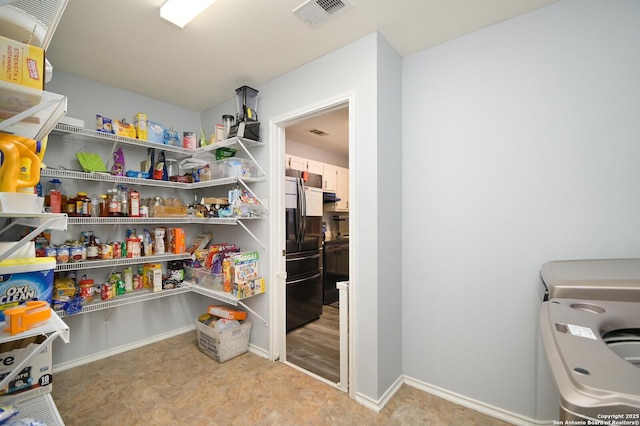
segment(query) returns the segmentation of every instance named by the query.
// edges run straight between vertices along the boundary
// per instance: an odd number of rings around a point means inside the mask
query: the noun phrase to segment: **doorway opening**
[[[280,361],[343,391],[352,393],[350,359],[353,336],[350,330],[350,306],[349,257],[350,237],[348,229],[348,185],[343,204],[338,204],[335,183],[331,183],[333,178],[337,179],[337,170],[341,169],[347,182],[349,178],[349,154],[353,123],[353,95],[349,94],[320,104],[303,111],[289,114],[275,123],[275,141],[281,145],[277,151],[284,156],[271,164],[282,164],[282,171],[274,174],[288,179],[298,175],[303,182],[307,175],[297,174],[296,170],[322,176],[321,199],[322,206],[312,214],[322,225],[322,231],[318,238],[320,252],[289,253],[289,230],[286,222],[290,221],[290,208],[283,208],[280,227],[276,225],[281,243],[278,247],[284,247],[280,270],[289,272],[280,276],[278,294],[275,310],[279,319],[275,338],[279,352]],[[313,278],[305,291],[298,290],[306,277],[302,271],[287,266],[305,254],[311,255],[304,259],[318,258],[319,262],[313,264],[320,274],[319,280],[315,272],[310,270],[307,275]],[[310,313],[300,321],[301,308],[305,303],[313,305],[317,314]],[[288,321],[288,314],[295,311],[296,322]],[[306,160],[304,167],[294,162],[300,159]],[[282,198],[291,197],[286,187]],[[304,137],[304,132],[309,133],[311,137]],[[293,281],[299,288],[294,290]]]

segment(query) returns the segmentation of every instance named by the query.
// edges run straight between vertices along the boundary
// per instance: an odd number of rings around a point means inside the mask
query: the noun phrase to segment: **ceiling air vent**
[[[319,129],[312,129],[307,131],[309,132],[319,136],[327,136],[330,134],[326,132]]]
[[[353,6],[346,0],[309,0],[292,11],[292,12],[312,27],[316,27],[319,25],[331,16],[334,16],[347,10]]]

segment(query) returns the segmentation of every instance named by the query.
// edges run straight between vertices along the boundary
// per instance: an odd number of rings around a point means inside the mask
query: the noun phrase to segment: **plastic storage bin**
[[[248,160],[241,158],[233,157],[226,159],[215,161],[210,164],[210,173],[211,179],[219,179],[231,177],[249,178],[258,177],[258,170],[255,164]]]
[[[199,349],[205,354],[217,361],[221,363],[247,352],[249,347],[249,341],[252,322],[249,320],[243,322],[237,327],[219,332],[212,328],[198,321],[195,322],[198,344]]]

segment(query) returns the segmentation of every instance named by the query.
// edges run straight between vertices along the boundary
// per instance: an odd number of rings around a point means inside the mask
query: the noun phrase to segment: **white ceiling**
[[[473,31],[551,3],[555,0],[348,0],[353,7],[328,19],[314,29],[291,12],[305,0],[218,0],[202,14],[182,29],[160,18],[159,9],[165,0],[70,0],[47,51],[47,56],[55,71],[59,70],[114,86],[199,112],[235,97],[235,89],[243,85],[257,86],[332,51],[376,30],[392,45],[402,57]]]

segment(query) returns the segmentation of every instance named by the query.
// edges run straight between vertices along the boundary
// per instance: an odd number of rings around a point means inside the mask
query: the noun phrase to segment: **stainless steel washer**
[[[560,397],[560,420],[581,420],[598,422],[593,424],[609,424],[613,421],[623,421],[632,422],[616,424],[640,424],[640,259],[611,259],[607,260],[585,260],[550,262],[542,265],[541,276],[547,290],[547,296],[541,307],[540,320],[542,344]]]

